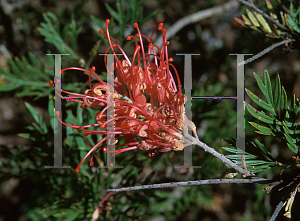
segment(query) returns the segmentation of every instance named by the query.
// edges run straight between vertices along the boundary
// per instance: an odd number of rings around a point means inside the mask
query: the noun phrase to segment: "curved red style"
[[[134,40],[135,48],[134,54],[132,60],[130,60],[115,39],[110,36],[108,28],[110,21],[106,19],[106,30],[100,30],[99,33],[104,34],[110,45],[105,54],[105,64],[107,59],[107,55],[110,50],[113,53],[115,61],[114,68],[116,75],[114,79],[114,87],[102,81],[95,73],[95,69],[93,66],[90,71],[78,68],[71,67],[62,70],[61,73],[71,69],[81,70],[89,73],[89,83],[90,89],[86,90],[84,94],[78,94],[62,90],[62,92],[71,95],[68,99],[77,102],[82,103],[81,107],[87,106],[96,107],[101,107],[104,109],[97,113],[95,117],[97,124],[81,126],[74,125],[69,125],[61,121],[65,125],[79,130],[84,131],[84,135],[97,134],[103,134],[103,139],[96,144],[88,153],[80,163],[75,171],[79,172],[80,166],[87,156],[93,152],[90,162],[91,167],[93,165],[92,158],[96,151],[102,148],[104,152],[113,152],[116,154],[135,149],[148,150],[150,159],[154,157],[156,151],[165,152],[173,150],[182,150],[184,147],[183,140],[185,115],[184,114],[184,102],[185,98],[181,91],[180,79],[175,68],[171,63],[173,59],[168,57],[168,52],[167,47],[169,43],[166,39],[166,30],[161,22],[155,27],[150,38],[140,33],[138,23],[133,25],[137,30],[136,36],[128,36],[126,40]],[[108,101],[109,98],[114,100],[114,131],[112,132],[116,138],[114,143],[117,150],[112,151],[105,147],[108,131],[88,130],[89,127],[96,126],[107,129],[107,108],[111,106]],[[153,35],[156,29],[161,30],[163,37],[163,46],[160,48],[152,43]],[[92,75],[100,82],[92,86],[91,80]],[[123,55],[123,59],[119,59],[114,50],[119,50]],[[125,139],[125,144],[118,145],[118,139]],[[175,74],[178,83],[177,87],[171,72]],[[53,80],[49,85],[53,85]],[[78,97],[82,98],[77,100]]]

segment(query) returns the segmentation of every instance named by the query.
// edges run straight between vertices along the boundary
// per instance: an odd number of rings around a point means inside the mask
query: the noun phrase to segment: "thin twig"
[[[279,201],[281,202],[277,205],[275,210],[272,216],[269,221],[275,221],[279,213],[284,205],[284,202],[283,201]]]
[[[250,8],[251,8],[255,11],[260,14],[268,20],[273,23],[277,26],[284,30],[288,30],[288,29],[274,19],[261,10],[254,6],[248,2],[244,0],[237,0],[241,3],[249,7]]]
[[[215,184],[227,183],[230,184],[235,183],[239,184],[246,183],[251,183],[264,182],[269,181],[269,180],[262,178],[254,178],[250,179],[216,179],[202,180],[190,181],[174,182],[157,184],[147,185],[136,186],[132,187],[128,187],[116,189],[108,189],[107,192],[115,192],[130,191],[134,190],[151,189],[163,188],[178,187],[189,186],[196,185]]]
[[[253,177],[250,179],[222,179],[202,180],[194,181],[178,182],[147,185],[144,185],[132,187],[128,187],[116,189],[109,189],[106,191],[110,192],[114,192],[129,191],[133,190],[150,189],[160,188],[175,187],[181,186],[198,185],[209,184],[232,183],[255,183],[260,182],[267,183],[272,181],[264,178],[259,178],[252,174],[248,171],[238,166],[226,157],[204,143],[202,142],[198,139],[188,134],[187,134],[183,137],[187,140],[191,142],[191,144],[195,144],[201,147],[206,151],[210,153],[214,156],[218,158],[224,163],[228,165],[238,171],[239,173],[247,175]]]
[[[291,15],[290,11],[288,10],[290,9],[288,9],[284,6],[280,0],[276,0],[281,7],[282,7],[284,11],[290,15]]]
[[[214,149],[208,146],[204,143],[199,140],[188,134],[184,136],[186,137],[185,138],[201,147],[206,151],[210,153],[214,156],[221,160],[224,163],[228,165],[236,170],[241,174],[244,174],[248,176],[255,176],[248,171],[240,167],[230,160],[223,155],[218,152]]]
[[[233,10],[231,9],[238,6],[238,2],[234,1],[231,1],[223,5],[208,9],[197,12],[191,15],[185,17],[179,20],[173,25],[167,29],[167,39],[169,39],[174,36],[177,32],[183,28],[188,25],[199,21],[221,13],[225,11]],[[155,41],[154,45],[157,45],[160,49],[162,45],[162,37],[160,37]]]
[[[238,62],[238,66],[244,65],[253,61],[268,53],[277,47],[281,46],[281,45],[290,43],[291,42],[295,40],[291,39],[286,39],[288,40],[284,40],[280,42],[273,44],[269,47],[260,52],[252,57],[246,60],[239,63]]]

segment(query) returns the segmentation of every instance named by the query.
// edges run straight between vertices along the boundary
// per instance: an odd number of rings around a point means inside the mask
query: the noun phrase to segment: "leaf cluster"
[[[228,143],[234,147],[224,147],[222,148],[229,152],[234,154],[232,155],[227,155],[226,157],[236,163],[238,166],[243,167],[243,163],[240,156],[244,156],[246,161],[247,170],[256,173],[274,166],[278,164],[267,149],[265,148],[264,144],[263,144],[257,140],[254,141],[256,142],[250,142],[247,138],[245,144],[246,152],[239,148],[236,148],[236,140],[232,138],[233,139],[227,140],[223,140]]]
[[[255,78],[261,91],[266,99],[266,102],[250,91],[251,90],[246,89],[246,92],[251,99],[260,107],[265,110],[263,111],[259,111],[249,104],[246,104],[246,107],[250,114],[260,121],[260,124],[253,122],[248,122],[257,129],[257,133],[265,135],[271,135],[275,137],[285,141],[290,150],[295,153],[298,153],[299,149],[300,139],[299,137],[300,131],[298,127],[299,124],[297,120],[300,109],[300,103],[298,97],[297,100],[294,94],[292,101],[291,106],[288,105],[286,92],[283,86],[281,85],[279,75],[277,75],[275,82],[274,91],[272,88],[270,78],[268,73],[265,69],[263,76],[264,84],[257,74],[253,73]],[[268,111],[270,115],[267,115],[264,111]]]
[[[71,57],[75,59],[79,59],[79,57],[75,52],[77,48],[77,40],[82,28],[77,28],[76,25],[74,18],[71,18],[71,19],[63,28],[61,32],[60,27],[60,23],[56,16],[52,13],[48,12],[43,14],[43,19],[44,17],[45,22],[41,23],[41,25],[38,29],[43,36],[45,37],[45,41],[55,46],[59,53],[64,54],[70,54]]]
[[[53,71],[47,70],[45,66],[45,63],[41,57],[38,62],[37,58],[31,53],[29,53],[27,58],[24,56],[16,61],[12,60],[13,59],[8,58],[8,62],[11,72],[5,70],[0,68],[0,74],[4,76],[5,83],[0,87],[0,91],[5,92],[20,89],[23,91],[15,93],[18,96],[34,96],[35,98],[39,98],[44,96],[48,96],[51,93],[52,89],[47,82],[54,77]]]
[[[247,27],[259,32],[265,33],[269,37],[286,39],[284,38],[288,37],[292,38],[294,32],[300,34],[300,7],[296,10],[292,2],[290,2],[290,7],[289,11],[279,12],[280,15],[279,17],[274,10],[275,9],[269,0],[266,0],[267,7],[270,11],[270,17],[287,28],[288,33],[282,30],[274,24],[270,25],[270,22],[267,22],[265,18],[259,13],[253,10],[246,10],[246,15],[242,14],[242,20],[236,17],[235,19],[238,23],[245,27]],[[256,6],[252,4],[253,7],[257,7]],[[281,21],[281,24],[279,18],[280,17]]]
[[[300,131],[298,127],[298,113],[300,110],[300,103],[298,99],[296,99],[294,94],[290,107],[287,103],[287,97],[285,89],[281,84],[279,75],[276,77],[274,89],[273,90],[268,72],[265,70],[263,75],[264,83],[256,73],[253,74],[261,91],[265,98],[265,101],[256,95],[248,89],[244,89],[251,100],[264,110],[259,111],[251,105],[247,103],[244,103],[249,113],[259,121],[259,123],[253,122],[248,122],[257,130],[256,133],[264,135],[270,135],[282,141],[285,141],[290,150],[297,155],[299,151],[300,138],[299,137]],[[239,165],[242,166],[241,156],[244,155],[246,160],[247,170],[251,171],[256,173],[274,166],[282,166],[283,164],[275,160],[265,146],[257,140],[254,142],[246,141],[245,145],[246,151],[236,148],[236,141],[233,139],[224,141],[235,147],[224,147],[225,150],[235,154],[226,156],[235,162]]]
[[[107,10],[111,16],[111,26],[113,27],[117,26],[119,28],[110,30],[111,36],[121,36],[123,42],[129,34],[130,35],[133,29],[131,24],[138,23],[140,27],[147,21],[157,15],[161,10],[159,9],[152,12],[144,18],[143,14],[142,0],[127,0],[129,1],[121,0],[116,0],[116,8],[110,6],[106,1],[105,6]],[[92,16],[90,17],[93,22],[93,28],[97,33],[101,30],[105,30],[105,23],[96,17]],[[108,47],[108,42],[104,39],[104,35],[99,34],[100,37]]]

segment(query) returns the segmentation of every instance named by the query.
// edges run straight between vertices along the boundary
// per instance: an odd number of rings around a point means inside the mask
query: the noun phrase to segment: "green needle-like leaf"
[[[224,147],[222,148],[229,152],[235,154],[233,155],[227,155],[226,157],[239,165],[242,165],[241,156],[242,155],[244,155],[246,160],[246,165],[248,170],[254,172],[258,172],[276,165],[276,162],[270,154],[261,143],[258,142],[257,145],[252,142],[245,140],[246,150],[249,152],[244,152],[244,151],[238,148],[234,147]],[[232,138],[229,140],[223,140],[225,141],[231,145],[236,147],[236,140]]]
[[[256,138],[255,140],[256,146],[252,141],[251,144],[252,144],[257,147],[258,147],[261,152],[272,161],[276,161],[275,160],[270,153],[264,146],[262,143],[260,143]]]
[[[298,151],[298,148],[296,144],[295,145],[296,141],[296,140],[291,137],[290,135],[286,134],[284,134],[286,139],[288,143],[287,144],[288,146],[291,150],[292,151],[295,153],[299,152]]]
[[[279,107],[281,96],[281,87],[280,78],[278,74],[277,73],[277,77],[275,81],[274,93],[274,97],[273,102],[274,100],[274,104],[273,108],[274,106],[275,114],[273,115],[277,115],[278,105]]]
[[[281,114],[281,118],[284,118],[286,114],[287,109],[288,111],[287,102],[287,96],[284,88],[282,85],[281,96],[280,106]]]
[[[293,30],[299,33],[300,33],[300,30],[297,24],[289,14],[287,14],[288,22],[290,26],[291,26]]]
[[[265,135],[276,135],[271,131],[273,130],[269,128],[258,124],[253,122],[249,122],[252,126],[259,130],[260,131],[254,131],[257,133]]]
[[[44,121],[42,117],[29,103],[25,102],[25,105],[33,117],[37,124],[36,126],[42,134],[46,134],[48,131],[48,130]],[[35,123],[32,124],[35,126]]]
[[[271,105],[266,103],[266,102],[262,100],[249,90],[247,89],[245,89],[246,92],[251,99],[257,104],[261,107],[270,112],[272,113],[270,114],[276,115],[276,114],[272,106]]]
[[[52,95],[49,99],[48,106],[48,111],[50,118],[50,124],[54,132],[55,113],[54,114],[55,109],[54,111],[54,106],[52,98]]]
[[[79,59],[79,57],[71,47],[69,47],[65,41],[60,33],[59,22],[55,15],[49,12],[43,14],[43,17],[46,22],[47,23],[41,23],[41,27],[37,28],[44,37],[45,37],[45,41],[49,43],[54,45],[60,53],[66,54],[70,54],[70,56],[76,59]],[[65,28],[63,29],[63,33],[65,36],[64,32],[66,33],[68,29],[72,31],[72,27],[70,28]],[[71,33],[72,36],[70,40],[72,41],[72,38],[75,34],[76,37],[76,33]],[[72,24],[67,24],[68,26],[73,24],[71,23]],[[73,43],[70,44],[74,44],[74,40]]]
[[[118,21],[119,23],[121,21],[121,17],[120,16],[114,9],[110,7],[108,3],[105,3],[105,6],[108,11],[110,14],[110,15],[114,17],[114,19]]]
[[[0,87],[0,91],[11,91],[18,88],[19,87],[23,85],[22,82],[13,82],[15,83],[11,83]]]
[[[260,112],[254,108],[249,104],[246,103],[246,107],[247,109],[250,113],[250,114],[256,118],[261,121],[269,124],[273,124],[274,123],[274,119],[273,119],[270,117],[266,115],[262,112]]]
[[[271,104],[272,104],[270,99],[269,97],[268,90],[267,88],[259,77],[256,73],[253,73],[256,80],[260,89],[266,98],[268,103]]]
[[[269,75],[266,69],[264,72],[264,80],[265,86],[268,96],[266,98],[269,104],[273,105],[274,107],[273,97],[271,83]]]

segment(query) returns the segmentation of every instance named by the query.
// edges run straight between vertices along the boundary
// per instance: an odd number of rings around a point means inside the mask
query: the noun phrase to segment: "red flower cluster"
[[[99,33],[104,34],[110,45],[105,54],[105,64],[107,59],[108,51],[111,50],[114,56],[115,61],[112,68],[107,67],[108,73],[113,76],[110,70],[115,71],[114,86],[102,81],[98,76],[94,74],[95,67],[92,67],[90,71],[78,68],[65,68],[61,72],[72,69],[81,70],[89,73],[89,81],[90,89],[86,90],[84,95],[61,90],[73,97],[67,99],[82,103],[81,107],[87,105],[93,107],[103,107],[102,111],[98,112],[96,115],[97,124],[82,126],[62,124],[83,131],[85,135],[94,134],[103,134],[107,135],[92,148],[80,163],[76,170],[78,172],[80,166],[86,157],[94,151],[93,156],[98,149],[103,148],[103,152],[114,152],[116,154],[135,149],[148,150],[150,158],[154,157],[155,151],[166,152],[172,150],[182,150],[185,146],[183,138],[185,117],[184,112],[184,102],[185,98],[182,94],[179,76],[174,66],[171,64],[172,58],[168,58],[168,54],[167,47],[169,43],[166,38],[166,29],[164,29],[162,23],[158,24],[153,31],[150,39],[141,34],[137,23],[133,24],[139,34],[127,36],[127,40],[134,40],[135,45],[135,49],[132,60],[130,60],[120,46],[109,34],[108,26],[110,21],[106,19],[106,30],[100,30]],[[163,46],[160,48],[152,43],[153,35],[156,29],[162,30],[163,39]],[[113,151],[109,150],[105,147],[108,134],[112,134],[115,136],[114,147],[119,148],[123,148]],[[108,124],[113,122],[114,127],[111,132],[85,129],[89,127],[96,126],[108,129]],[[119,59],[116,54],[115,50],[117,47],[123,55],[124,59]],[[177,88],[171,73],[171,69],[176,74],[178,84]],[[92,86],[91,81],[92,76],[99,80],[99,83]],[[107,111],[109,107],[114,107],[114,113],[112,114]],[[125,138],[125,144],[118,144],[119,139]],[[147,46],[144,45],[143,40],[147,40]],[[94,165],[91,157],[90,165]],[[80,100],[74,99],[76,97],[82,98]],[[54,82],[49,82],[52,86]]]

